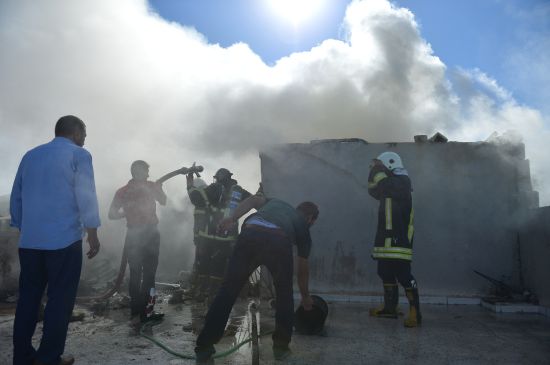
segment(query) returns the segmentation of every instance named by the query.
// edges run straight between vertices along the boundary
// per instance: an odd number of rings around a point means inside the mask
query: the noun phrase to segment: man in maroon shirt
[[[133,162],[131,166],[132,179],[123,187],[116,192],[110,207],[108,217],[112,219],[119,219],[126,218],[127,224],[127,233],[125,243],[130,271],[129,293],[131,300],[131,316],[133,321],[137,321],[138,317],[142,321],[153,318],[162,318],[162,313],[149,313],[145,311],[150,295],[150,291],[155,285],[155,276],[158,263],[160,237],[157,225],[159,221],[156,212],[156,202],[165,205],[167,198],[162,187],[162,183],[169,178],[178,174],[178,170],[164,176],[155,182],[149,181],[149,166],[145,161],[139,160]]]

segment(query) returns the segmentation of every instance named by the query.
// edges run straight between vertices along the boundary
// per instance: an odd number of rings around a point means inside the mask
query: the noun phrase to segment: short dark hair
[[[138,169],[147,168],[149,168],[149,164],[143,160],[135,160],[131,165],[131,173],[132,177],[135,177]]]
[[[75,116],[71,115],[67,115],[60,118],[57,122],[55,126],[55,137],[62,137],[71,136],[77,131],[84,131],[86,126],[82,120]]]
[[[296,207],[297,210],[301,212],[307,217],[311,216],[313,219],[317,219],[317,218],[319,214],[319,210],[316,204],[312,202],[306,201],[301,203]]]

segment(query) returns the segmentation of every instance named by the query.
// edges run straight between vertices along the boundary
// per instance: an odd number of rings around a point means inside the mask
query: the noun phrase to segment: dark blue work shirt
[[[251,221],[258,216],[262,217],[266,221],[272,223],[283,230],[291,242],[297,246],[297,256],[304,258],[309,258],[312,242],[309,227],[304,216],[291,205],[279,199],[267,199],[267,202],[254,214],[248,217],[244,224]]]

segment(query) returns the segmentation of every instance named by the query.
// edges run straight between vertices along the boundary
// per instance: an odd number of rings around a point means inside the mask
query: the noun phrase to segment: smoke
[[[269,66],[245,44],[239,43],[226,48],[211,43],[195,29],[166,21],[153,12],[145,0],[48,1],[4,0],[0,4],[0,152],[3,157],[0,178],[0,192],[8,192],[20,158],[26,150],[53,137],[53,125],[60,116],[70,113],[81,117],[88,125],[87,147],[93,154],[101,207],[104,216],[115,190],[129,180],[129,165],[133,160],[143,159],[150,163],[152,178],[195,161],[205,166],[207,181],[220,166],[228,167],[247,190],[255,191],[259,177],[258,149],[273,143],[306,142],[312,139],[358,137],[371,142],[412,141],[413,135],[440,131],[455,140],[467,141],[484,140],[494,131],[518,130],[524,138],[543,202],[548,204],[550,196],[544,183],[550,179],[550,169],[546,162],[549,117],[526,105],[519,105],[510,93],[480,70],[449,70],[422,37],[413,13],[384,0],[352,1],[344,18],[345,39],[329,39],[306,52],[294,53]],[[186,202],[184,179],[179,177],[165,184],[172,208],[160,209],[161,220],[170,214],[171,209],[182,213],[175,240],[190,245],[190,213]],[[109,222],[104,218],[105,229],[115,231],[108,240],[121,242],[121,222]]]

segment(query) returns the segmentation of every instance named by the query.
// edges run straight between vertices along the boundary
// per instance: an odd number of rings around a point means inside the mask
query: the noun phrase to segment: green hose
[[[155,338],[144,333],[143,330],[146,326],[152,327],[162,322],[160,321],[153,321],[143,325],[140,329],[139,334],[167,352],[179,358],[193,360],[197,358],[193,355],[180,353],[170,348],[159,341]],[[220,353],[216,353],[212,358],[219,358],[227,356],[237,351],[241,347],[246,344],[252,341],[252,337],[251,337],[239,343],[230,349]],[[275,331],[268,331],[268,332],[260,334],[259,338],[273,333]]]

